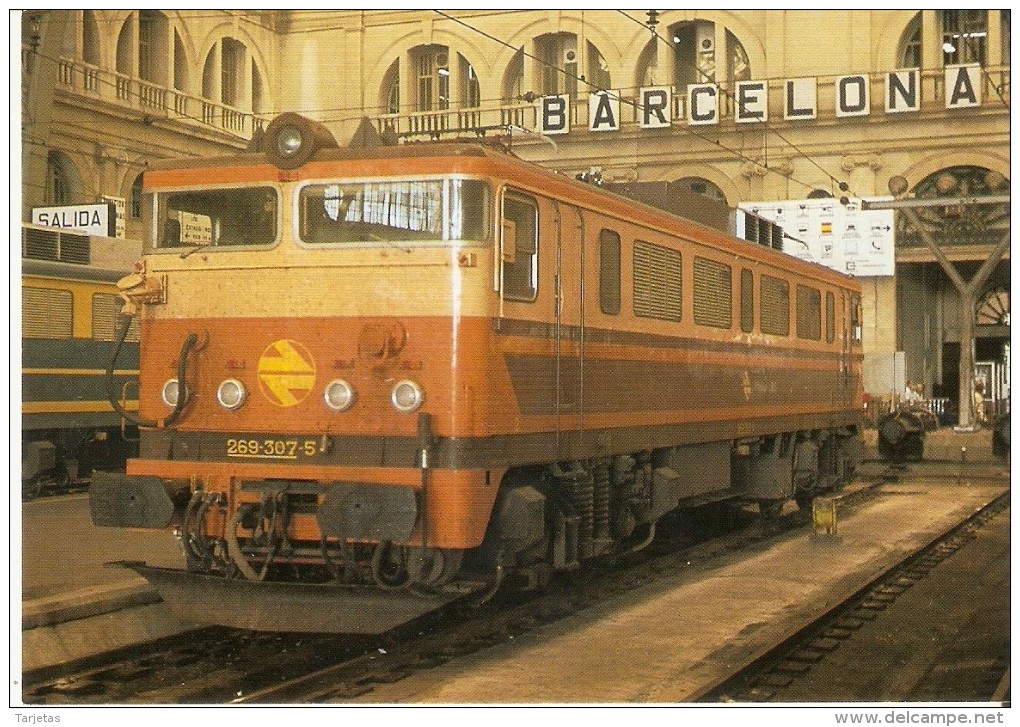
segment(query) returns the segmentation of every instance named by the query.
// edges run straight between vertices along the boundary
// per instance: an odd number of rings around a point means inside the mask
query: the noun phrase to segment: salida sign
[[[871,77],[865,73],[837,77],[835,83],[835,114],[838,119],[871,115]],[[977,107],[981,105],[981,69],[978,64],[945,67],[946,109]],[[917,68],[886,73],[884,88],[884,105],[886,114],[920,111],[920,72]],[[735,84],[733,94],[733,119],[735,123],[762,123],[768,121],[769,103],[769,81],[740,81]],[[640,128],[667,128],[680,119],[672,118],[672,87],[641,87],[635,100]],[[686,121],[690,126],[719,124],[721,120],[720,90],[717,84],[693,84],[687,86]],[[785,120],[815,119],[818,113],[817,78],[800,78],[783,81]],[[621,95],[619,91],[603,91],[589,95],[588,131],[619,131],[621,120]],[[539,116],[540,132],[547,135],[569,133],[570,96],[545,96],[540,100]]]
[[[73,205],[53,207],[40,207],[32,209],[32,223],[38,225],[61,229],[82,231],[90,235],[116,237],[116,216],[114,203],[103,203],[101,204]]]

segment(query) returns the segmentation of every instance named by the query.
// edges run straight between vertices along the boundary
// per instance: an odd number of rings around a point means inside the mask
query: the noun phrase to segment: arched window
[[[90,10],[84,10],[82,16],[82,60],[86,63],[96,66],[100,64],[100,36],[94,11]]]
[[[680,187],[713,200],[728,203],[725,194],[717,185],[706,179],[698,177],[688,177],[680,179],[676,183]]]
[[[189,68],[183,42],[178,32],[174,32],[174,59],[173,82],[174,89],[182,91],[189,91],[190,87]]]
[[[129,76],[133,75],[134,71],[134,54],[133,25],[130,17],[122,26],[118,36],[116,58],[116,71],[121,74]]]
[[[161,12],[153,10],[140,10],[138,18],[138,75],[142,80],[158,83],[163,80],[163,74],[169,55],[166,45],[168,20]]]
[[[524,54],[523,49],[518,51],[508,65],[504,78],[503,89],[504,101],[508,103],[520,102],[524,93],[523,85],[524,65]]]
[[[131,187],[130,196],[128,203],[128,214],[130,218],[137,219],[141,218],[142,206],[143,176],[140,172],[136,177]]]
[[[1002,287],[998,286],[986,292],[980,299],[976,309],[975,322],[979,325],[1010,325],[1010,298],[1009,291]]]
[[[224,104],[235,107],[239,106],[242,92],[244,76],[244,64],[247,49],[244,44],[233,38],[226,37],[221,40],[221,62],[220,66],[221,82],[220,100]]]
[[[251,107],[252,111],[256,114],[262,112],[264,104],[264,86],[262,78],[254,59],[251,60],[251,80],[252,84]]]
[[[44,200],[49,205],[65,205],[74,203],[81,199],[81,184],[79,175],[73,163],[61,151],[50,151],[48,155]]]
[[[938,37],[924,38],[922,12],[918,12],[905,28],[901,41],[898,61],[901,68],[922,68],[925,57],[940,59],[943,66],[974,63],[986,66],[995,62],[1009,63],[1010,10],[939,10],[927,11],[935,14],[935,24],[938,29]],[[995,49],[988,48],[989,26],[997,22],[1002,47]],[[990,54],[999,58],[989,58]]]
[[[410,55],[416,79],[415,92],[415,111],[444,110],[450,108],[450,85],[449,50],[447,46],[439,45],[429,45],[412,50]]]
[[[536,40],[536,49],[540,65],[540,93],[545,96],[568,95],[572,98],[576,98],[578,90],[579,68],[579,57],[576,35],[571,33],[556,33],[539,36]]]
[[[460,69],[460,93],[461,105],[466,108],[478,108],[481,104],[481,97],[480,82],[473,66],[467,59],[458,54]]]
[[[900,55],[899,66],[903,68],[920,68],[922,64],[921,23],[921,15],[919,12],[908,25],[904,33]]]
[[[480,82],[474,67],[464,56],[457,54],[455,59],[451,59],[449,47],[442,45],[428,45],[411,49],[408,56],[414,75],[414,111],[438,111],[450,109],[452,104],[459,103],[462,108],[478,108],[481,104]],[[396,59],[384,75],[382,86],[382,104],[388,114],[400,114],[400,62]]]
[[[703,83],[729,83],[750,79],[751,75],[749,60],[745,49],[733,33],[727,29],[723,35],[724,49],[717,48],[718,37],[716,24],[710,21],[698,20],[673,25],[668,30],[668,37],[673,45],[674,84],[681,93],[685,93],[687,85]]]
[[[588,78],[590,86],[590,90],[608,90],[612,89],[612,81],[608,63],[599,50],[589,41],[587,44],[588,60]]]
[[[974,205],[948,203],[944,205],[918,208],[917,215],[926,230],[946,245],[997,244],[1010,228],[1010,212],[1008,203]],[[962,198],[998,195],[1008,193],[1009,181],[1000,173],[979,166],[957,166],[940,170],[920,181],[912,190],[915,197],[925,199],[946,198],[955,202]],[[924,246],[923,239],[904,216],[897,216],[897,245],[910,246]]]
[[[583,95],[594,91],[612,89],[612,79],[609,64],[599,49],[589,40],[584,45],[586,58],[582,59],[578,46],[578,39],[576,34],[563,32],[543,35],[536,38],[535,46],[539,62],[539,86],[542,96],[567,95],[576,99],[579,93]],[[518,75],[523,77],[523,53],[519,53],[511,64],[515,71],[515,75],[507,74],[510,85],[507,90],[511,99],[520,95]]]
[[[202,94],[204,98],[221,103],[227,106],[246,111],[260,108],[264,102],[265,83],[249,48],[241,41],[231,37],[224,37],[218,42],[218,46],[211,49],[206,57],[203,69]]]
[[[941,17],[943,60],[944,65],[971,63],[985,64],[988,23],[986,10],[973,9],[969,10],[939,10]]]
[[[399,61],[395,60],[391,65],[384,76],[382,86],[384,95],[383,100],[383,107],[386,114],[396,114],[400,113],[400,90]]]
[[[642,86],[672,85],[678,94],[685,95],[689,84],[718,83],[731,86],[737,81],[751,79],[750,62],[744,46],[730,30],[718,27],[713,21],[696,20],[678,23],[668,27],[660,34],[652,37],[639,58],[637,81]],[[720,53],[719,42],[725,46]]]

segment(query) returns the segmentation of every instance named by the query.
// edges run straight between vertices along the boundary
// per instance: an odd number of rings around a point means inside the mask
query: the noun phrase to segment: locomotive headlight
[[[276,138],[276,145],[277,151],[280,157],[286,159],[294,156],[300,151],[304,141],[303,135],[300,129],[295,126],[285,126],[280,129]]]
[[[239,381],[235,379],[225,379],[219,386],[217,392],[217,399],[221,406],[229,410],[234,410],[240,407],[244,402],[247,396],[247,392],[245,386]]]
[[[163,385],[161,394],[164,402],[169,408],[176,408],[178,403],[180,392],[180,387],[177,379],[170,379]]]
[[[421,388],[416,382],[409,380],[402,380],[395,385],[391,393],[391,401],[394,408],[403,413],[409,413],[418,409],[422,404],[424,400],[424,393]]]
[[[338,147],[337,143],[331,132],[320,122],[316,122],[292,112],[287,112],[279,116],[268,125],[263,133],[253,140],[254,150],[265,152],[270,163],[282,169],[294,169],[310,161],[318,150]]]
[[[324,394],[324,400],[327,407],[334,411],[339,412],[345,411],[351,407],[355,400],[355,393],[353,387],[347,382],[341,379],[331,381],[326,387]]]

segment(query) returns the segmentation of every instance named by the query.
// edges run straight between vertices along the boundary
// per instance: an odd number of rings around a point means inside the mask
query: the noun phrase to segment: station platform
[[[787,638],[961,520],[998,496],[1007,486],[910,483],[886,485],[882,494],[841,521],[837,538],[798,531],[777,540],[759,553],[734,553],[622,595],[490,647],[412,675],[398,682],[373,684],[372,692],[341,703],[412,704],[672,704],[697,702],[720,681]],[[1009,643],[1009,545],[1010,515],[1008,510],[993,518],[981,540],[991,542],[989,568],[976,573],[965,568],[974,551],[954,555],[956,573],[946,574],[955,589],[926,590],[947,576],[922,580],[912,598],[900,606],[906,612],[889,639],[903,648],[863,650],[861,664],[842,676],[842,690],[829,686],[786,696],[792,702],[884,701],[908,692],[896,681],[915,677],[919,687],[933,687],[934,693],[919,691],[922,701],[951,701],[952,673],[938,671],[939,657],[956,647],[960,626],[943,627],[932,612],[951,611],[953,616],[978,613],[986,618],[969,622],[988,626],[992,642]],[[912,677],[900,670],[904,650],[911,656]],[[934,674],[934,687],[922,678]]]
[[[103,567],[106,562],[130,559],[171,567],[182,567],[185,558],[170,532],[136,531],[96,527],[90,519],[88,494],[73,494],[20,502],[22,528],[20,570],[22,650],[12,649],[12,656],[21,654],[23,673],[173,634],[191,627],[176,620],[147,581],[128,569]],[[18,586],[17,573],[12,573],[12,590]]]

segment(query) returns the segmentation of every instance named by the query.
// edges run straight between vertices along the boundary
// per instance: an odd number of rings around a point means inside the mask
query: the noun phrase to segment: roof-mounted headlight
[[[300,129],[293,126],[286,126],[279,131],[276,138],[276,150],[281,158],[290,158],[300,152],[304,140]]]
[[[338,144],[332,134],[324,125],[292,112],[282,114],[271,122],[253,144],[255,148],[266,153],[270,162],[281,169],[292,169],[302,165],[311,159],[318,150],[328,148],[336,148]]]

